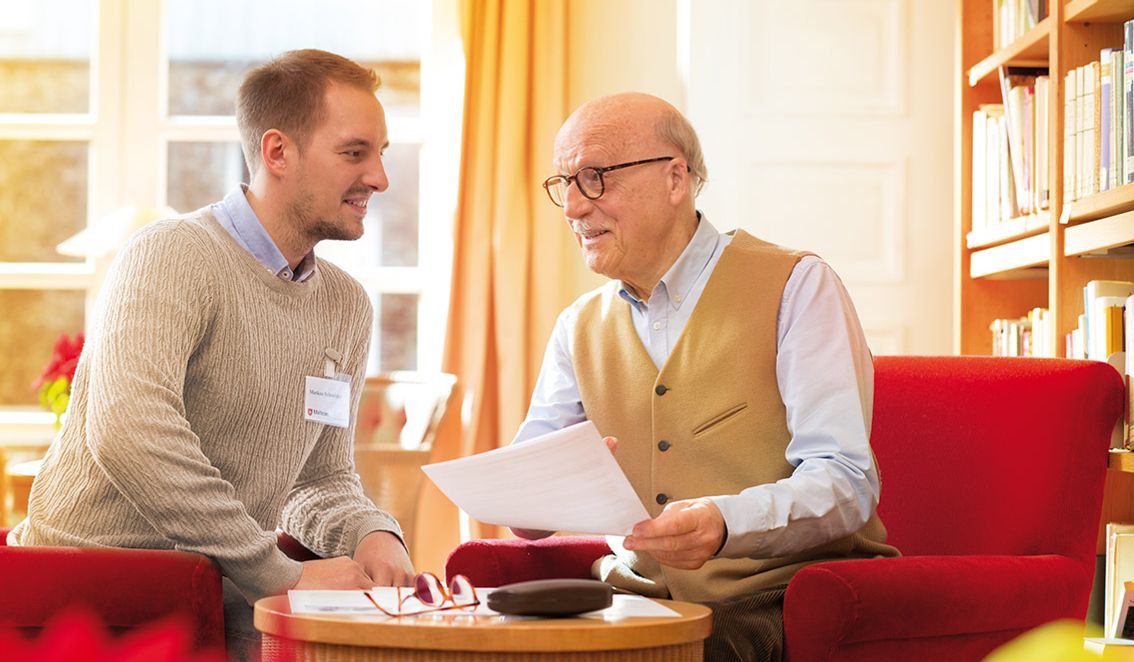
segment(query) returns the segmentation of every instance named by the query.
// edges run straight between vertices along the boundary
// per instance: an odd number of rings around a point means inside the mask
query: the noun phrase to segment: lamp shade
[[[177,215],[176,211],[169,207],[152,207],[124,206],[100,218],[95,222],[57,245],[56,249],[59,254],[77,257],[100,257],[118,250],[135,231],[152,221]]]

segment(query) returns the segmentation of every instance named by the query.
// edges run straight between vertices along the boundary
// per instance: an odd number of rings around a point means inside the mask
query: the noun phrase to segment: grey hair
[[[675,109],[668,108],[662,114],[656,125],[656,133],[660,139],[676,147],[687,162],[690,173],[694,180],[694,198],[698,195],[707,180],[707,171],[701,146],[697,135],[693,127],[685,117]]]

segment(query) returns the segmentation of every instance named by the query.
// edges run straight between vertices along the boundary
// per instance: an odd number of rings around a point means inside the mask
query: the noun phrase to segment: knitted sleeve
[[[297,582],[302,566],[286,557],[276,548],[274,532],[263,531],[235,497],[233,488],[202,452],[200,440],[186,420],[183,392],[187,366],[197,346],[207,340],[212,312],[216,258],[210,258],[202,238],[177,221],[154,225],[135,238],[119,256],[104,285],[88,344],[90,355],[90,387],[86,439],[95,462],[147,523],[181,550],[199,553],[214,559],[250,600],[287,589]]]
[[[327,425],[307,460],[284,506],[280,527],[321,557],[351,556],[364,536],[374,531],[388,531],[402,538],[402,532],[398,523],[392,516],[376,507],[364,494],[353,460],[353,440],[359,402],[364,382],[373,313],[368,297],[360,286],[344,279],[340,286],[349,294],[347,309],[353,313],[342,322],[352,324],[355,341],[352,354],[346,358],[351,376],[351,415],[348,429]]]

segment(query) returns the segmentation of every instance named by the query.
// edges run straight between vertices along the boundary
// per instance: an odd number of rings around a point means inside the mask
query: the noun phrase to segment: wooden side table
[[[664,600],[659,602],[680,613],[679,617],[631,617],[616,621],[576,618],[552,619],[518,619],[447,612],[404,618],[355,615],[291,614],[287,596],[273,596],[256,601],[253,624],[263,635],[263,661],[280,662],[298,660],[331,662],[385,660],[437,661],[442,660],[487,662],[491,660],[523,661],[548,660],[563,662],[620,661],[649,662],[695,662],[703,659],[703,641],[711,632],[711,610],[701,605]]]

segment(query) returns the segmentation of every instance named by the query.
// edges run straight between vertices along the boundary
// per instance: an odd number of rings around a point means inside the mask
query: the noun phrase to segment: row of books
[[[1134,524],[1106,523],[1106,550],[1104,580],[1104,635],[1109,638],[1134,639]]]
[[[1079,315],[1077,327],[1065,337],[1065,355],[1069,358],[1089,359],[1107,361],[1115,354],[1126,351],[1128,343],[1134,344],[1134,336],[1127,338],[1127,329],[1134,330],[1134,281],[1091,280],[1083,288],[1083,314]],[[1126,370],[1121,366],[1116,366],[1121,372],[1134,372],[1134,370]]]
[[[1049,357],[1055,354],[1047,348],[1055,346],[1047,341],[1054,333],[1054,318],[1047,308],[1033,308],[1026,316],[1015,319],[994,319],[990,326],[992,334],[994,356],[1028,356]]]
[[[1134,131],[1131,127],[1131,118],[1134,114],[1131,94],[1134,90],[1134,20],[1124,24],[1124,47],[1102,49],[1098,60],[1069,71],[1065,78],[1064,112],[1064,196],[1069,201],[1111,189],[1134,180]]]
[[[1050,82],[1043,70],[1029,69],[1002,69],[1002,88],[1005,104],[982,104],[973,115],[972,229],[978,233],[1023,215],[1034,213],[1049,206],[1048,147],[1048,129]]]
[[[977,233],[1019,217],[1049,208],[1049,123],[1051,86],[1047,68],[1002,67],[999,71],[1003,104],[982,104],[973,116],[972,147],[972,230]],[[1067,202],[1134,182],[1134,19],[1124,24],[1124,45],[1100,50],[1099,59],[1067,72],[1064,80],[1063,171],[1063,195]]]
[[[1047,0],[993,0],[994,44],[997,49],[1005,47],[1034,27],[1047,15]]]

